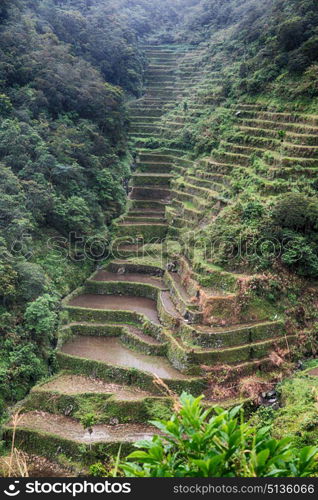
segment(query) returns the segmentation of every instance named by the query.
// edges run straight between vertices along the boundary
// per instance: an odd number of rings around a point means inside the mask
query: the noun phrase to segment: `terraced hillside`
[[[129,103],[131,122],[130,142],[135,158],[126,213],[114,223],[113,258],[63,302],[69,321],[60,331],[57,357],[60,369],[58,375],[34,388],[23,404],[23,415],[16,430],[17,445],[30,452],[56,459],[66,456],[78,461],[94,462],[118,451],[118,443],[123,443],[123,452],[130,450],[132,442],[153,432],[147,421],[152,417],[166,414],[171,404],[168,394],[156,380],[159,376],[167,387],[177,393],[187,390],[195,394],[205,393],[209,404],[222,400],[222,404],[232,404],[234,396],[239,397],[239,382],[242,377],[257,373],[266,381],[272,368],[272,351],[290,349],[296,338],[296,333],[285,328],[284,314],[275,304],[255,295],[244,295],[247,286],[262,278],[254,274],[230,272],[215,266],[207,253],[191,245],[193,231],[202,230],[214,221],[232,202],[235,195],[232,184],[233,172],[238,171],[258,178],[261,192],[274,196],[277,191],[275,181],[280,178],[290,181],[300,172],[313,177],[317,166],[317,140],[318,120],[316,116],[282,113],[253,104],[241,104],[230,110],[239,133],[236,139],[224,141],[211,155],[194,161],[185,150],[166,147],[166,139],[172,131],[182,129],[189,120],[195,120],[200,108],[200,92],[206,87],[206,76],[195,71],[202,52],[182,46],[145,46],[149,62],[143,98]],[[252,170],[252,158],[271,149],[266,176]],[[80,425],[81,417],[93,412],[96,424],[91,434]],[[283,143],[277,138],[276,129],[287,131]],[[217,83],[221,76],[216,71],[212,78]],[[7,427],[8,438],[13,429],[10,422]],[[228,388],[220,397],[222,384]],[[288,182],[282,182],[282,189],[288,189]]]

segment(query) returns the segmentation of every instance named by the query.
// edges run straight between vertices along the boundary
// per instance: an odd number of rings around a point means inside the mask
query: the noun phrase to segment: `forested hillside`
[[[307,426],[306,404],[314,413],[316,381],[311,374],[316,367],[318,282],[318,8],[316,0],[1,0],[0,15],[0,416],[5,423],[5,442],[10,442],[12,424],[7,409],[27,395],[18,436],[23,449],[54,461],[92,465],[97,475],[108,472],[109,455],[116,454],[120,442],[126,451],[138,437],[151,437],[154,430],[145,423],[154,416],[170,418],[172,401],[178,409],[175,393],[205,394],[207,405],[220,404],[230,407],[239,402],[254,410],[261,402],[261,409],[251,418],[258,429],[277,421],[275,438],[284,438],[284,427],[298,446],[316,443],[316,427]],[[287,393],[291,387],[299,402],[297,423],[290,417],[295,399]],[[93,426],[99,425],[104,441],[94,440]],[[266,394],[279,382],[273,405]],[[122,468],[144,475],[141,465]],[[296,365],[308,371],[293,378]],[[157,377],[164,379],[159,390]]]
[[[266,0],[262,2],[251,0],[245,2],[233,0],[229,2],[202,1],[185,20],[184,36],[194,44],[206,42],[209,48],[208,52],[210,59],[217,55],[220,67],[227,77],[224,83],[227,95],[257,94],[267,91],[273,96],[291,100],[295,98],[303,99],[310,106],[309,98],[317,97],[317,70],[318,34],[317,30],[318,16],[317,5],[314,0]]]

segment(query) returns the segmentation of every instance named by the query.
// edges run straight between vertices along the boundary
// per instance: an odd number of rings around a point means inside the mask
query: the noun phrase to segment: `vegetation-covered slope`
[[[225,65],[229,67],[225,73],[227,77],[223,84],[226,91],[229,95],[254,94],[268,90],[274,96],[279,96],[285,99],[317,97],[317,71],[314,67],[317,63],[318,42],[317,21],[317,6],[315,0],[267,0],[263,2],[252,0],[245,2],[233,0],[228,2],[212,1],[201,1],[185,21],[185,27],[182,36],[196,44],[207,43],[209,57],[217,56],[223,72]]]

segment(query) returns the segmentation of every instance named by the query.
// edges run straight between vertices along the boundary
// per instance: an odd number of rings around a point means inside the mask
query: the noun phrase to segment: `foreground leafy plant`
[[[202,397],[196,398],[184,392],[180,398],[180,405],[169,420],[160,420],[151,422],[164,435],[156,435],[150,440],[139,441],[135,446],[139,449],[130,454],[120,468],[127,477],[307,477],[313,473],[316,464],[315,460],[318,453],[318,447],[309,446],[294,450],[289,437],[279,440],[272,439],[269,433],[270,427],[263,427],[260,431],[244,422],[240,405],[228,411],[218,407],[207,410],[203,407]]]

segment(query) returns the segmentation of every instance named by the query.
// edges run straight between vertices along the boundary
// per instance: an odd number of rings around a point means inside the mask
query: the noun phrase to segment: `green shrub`
[[[92,434],[93,432],[93,427],[95,426],[96,422],[96,418],[94,414],[92,413],[86,413],[80,420],[82,427],[83,425],[84,430],[88,430],[89,434]]]
[[[99,462],[90,466],[90,472],[91,476],[96,477],[105,477],[107,474],[107,470],[105,466],[101,463]]]
[[[33,343],[29,342],[21,343],[19,339],[13,337],[9,339],[0,341],[1,356],[0,377],[0,390],[1,398],[5,401],[15,402],[23,398],[36,381],[47,374],[45,365]]]
[[[0,94],[0,115],[5,116],[9,114],[12,111],[13,107],[10,99],[7,95],[3,94]]]
[[[243,208],[243,212],[242,216],[244,220],[251,220],[259,218],[264,214],[264,207],[260,202],[256,201],[251,201]]]
[[[312,98],[318,96],[318,65],[314,64],[309,67],[305,72],[302,79],[301,83],[298,82],[296,88],[294,92],[295,96],[304,96]]]
[[[280,46],[283,50],[289,51],[294,49],[298,47],[304,39],[304,23],[300,17],[295,17],[290,19],[289,19],[280,25],[278,31],[278,42]]]
[[[276,233],[277,239],[281,242],[282,248],[281,261],[295,272],[300,275],[314,278],[318,276],[318,226],[317,222],[318,218],[318,203],[316,198],[304,196],[298,193],[289,193],[280,199],[273,208],[272,213],[272,219],[275,226],[272,231]]]
[[[276,204],[273,210],[273,217],[274,223],[283,228],[293,229],[302,232],[306,232],[318,229],[318,200],[304,196],[298,193],[288,193],[281,198]]]
[[[45,292],[47,288],[47,279],[44,273],[42,268],[38,265],[34,263],[26,261],[21,261],[17,263],[17,264],[15,269],[18,275],[19,291],[18,290],[20,300],[25,301],[30,301],[35,299]]]
[[[298,449],[292,448],[290,439],[275,440],[270,437],[268,427],[264,427],[258,430],[243,421],[240,406],[230,410],[224,410],[220,408],[205,410],[201,401],[203,397],[195,398],[188,394],[183,393],[180,399],[180,406],[169,420],[161,420],[152,422],[164,436],[156,435],[150,440],[140,442],[135,445],[138,450],[130,454],[120,467],[127,477],[308,477],[313,473],[315,466],[315,458],[318,452],[318,448],[310,446]]]
[[[318,59],[317,55],[318,47],[318,36],[311,38],[301,45],[301,47],[295,51],[293,53],[288,65],[289,70],[293,73],[301,73],[308,67]]]
[[[42,345],[49,344],[53,341],[54,334],[58,325],[58,300],[48,294],[45,294],[34,301],[28,304],[24,316],[26,330],[32,334],[32,338]]]
[[[294,232],[288,231],[282,232],[282,240],[284,244],[283,250],[281,258],[282,262],[300,275],[313,278],[318,277],[318,246],[308,240],[309,239]]]

